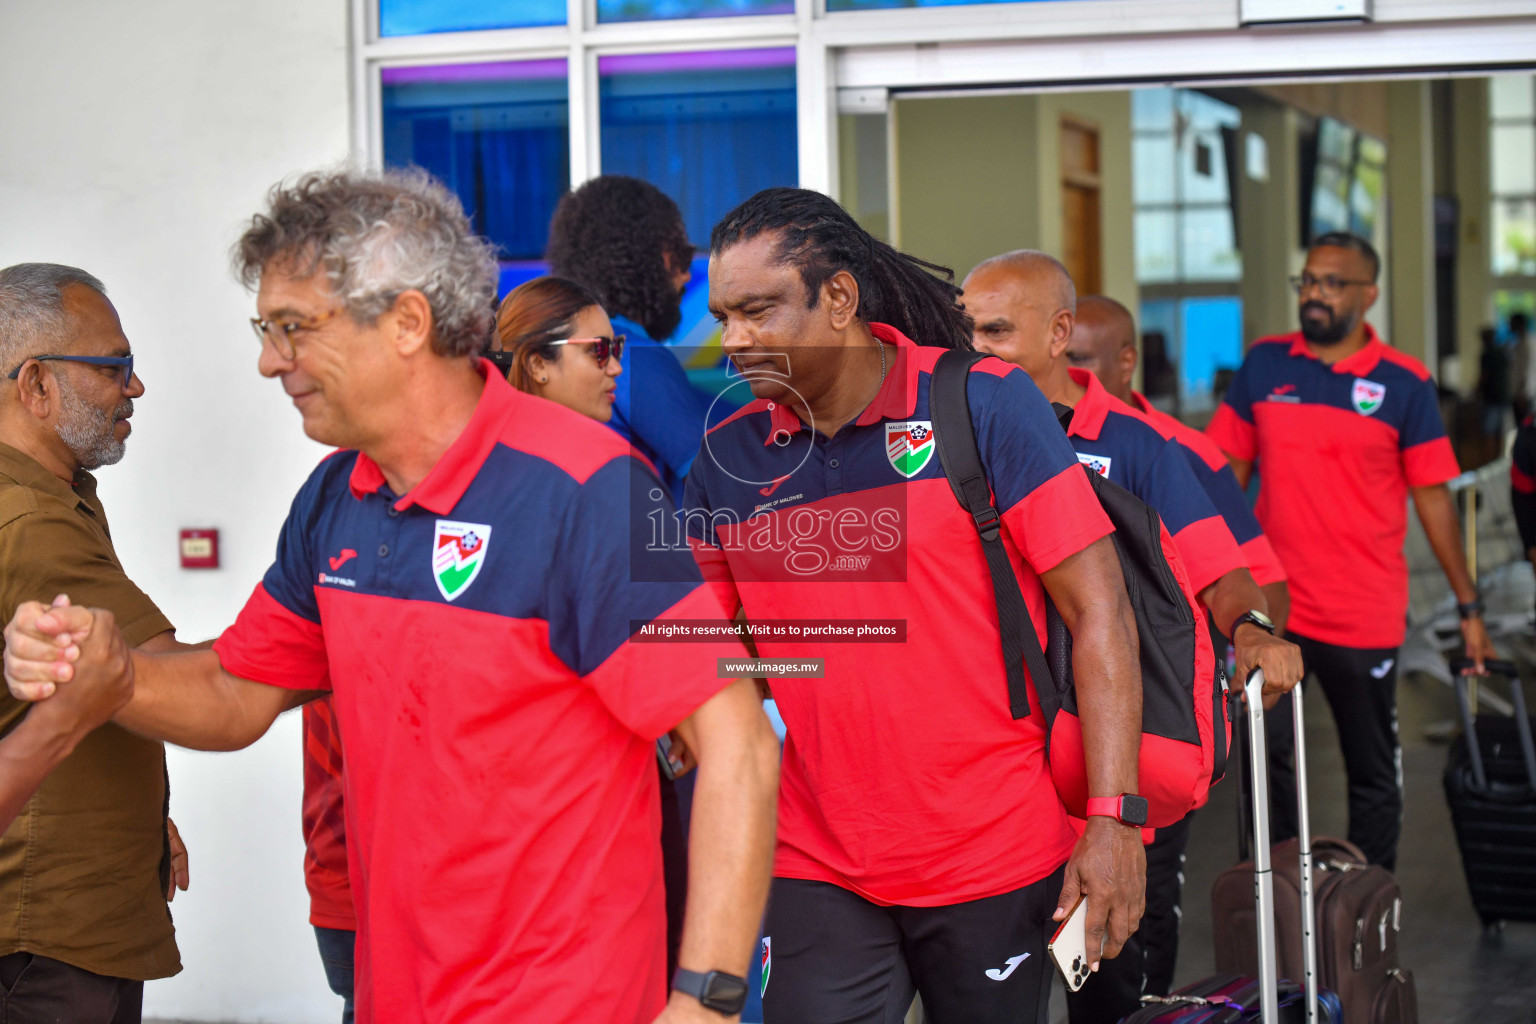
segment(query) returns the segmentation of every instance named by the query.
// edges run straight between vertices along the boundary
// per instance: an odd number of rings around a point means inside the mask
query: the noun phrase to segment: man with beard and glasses
[[[1290,281],[1299,293],[1301,332],[1262,339],[1251,348],[1208,429],[1245,487],[1257,466],[1261,481],[1256,513],[1288,574],[1292,601],[1288,631],[1324,690],[1339,728],[1349,789],[1349,838],[1376,864],[1395,867],[1403,803],[1395,695],[1396,672],[1408,601],[1408,576],[1404,552],[1407,499],[1411,494],[1424,530],[1457,598],[1466,652],[1479,673],[1493,652],[1483,621],[1481,599],[1464,563],[1457,512],[1445,483],[1459,473],[1441,418],[1434,384],[1424,364],[1386,345],[1364,318],[1378,297],[1379,256],[1366,240],[1344,233],[1327,233],[1314,240],[1301,275]],[[1296,835],[1292,737],[1288,707],[1270,715],[1271,805],[1277,841]]]
[[[18,795],[4,819],[9,826],[0,847],[0,1020],[19,1021],[65,1020],[82,1024],[126,1024],[139,1021],[143,981],[175,975],[181,967],[167,902],[175,885],[186,889],[185,854],[166,815],[168,792],[163,746],[106,720],[131,696],[131,684],[102,693],[96,711],[57,731],[46,756],[56,767],[24,807]],[[99,280],[78,269],[50,264],[23,264],[0,270],[0,521],[0,614],[9,617],[25,601],[50,601],[58,594],[112,610],[129,644],[151,652],[178,649],[171,622],[123,572],[90,471],[122,460],[135,399],[144,393],[127,338]],[[66,709],[30,704],[0,694],[0,724],[9,745]],[[13,762],[0,755],[8,784],[14,777]],[[63,694],[68,703],[85,694]]]

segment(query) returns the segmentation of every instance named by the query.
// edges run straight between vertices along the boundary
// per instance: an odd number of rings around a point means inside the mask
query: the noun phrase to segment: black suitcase
[[[1444,785],[1473,905],[1486,927],[1505,920],[1536,921],[1536,748],[1516,665],[1502,661],[1485,662],[1490,673],[1509,679],[1515,717],[1476,715],[1469,697],[1467,679],[1459,674],[1469,663],[1460,658],[1451,662],[1465,732],[1451,746],[1444,777]]]

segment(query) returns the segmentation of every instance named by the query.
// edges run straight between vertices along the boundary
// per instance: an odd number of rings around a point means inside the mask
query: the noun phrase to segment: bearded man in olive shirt
[[[174,975],[181,967],[167,902],[173,871],[164,747],[108,722],[89,732],[47,777],[0,840],[0,1024],[66,1021],[76,1024],[138,1024],[144,981]],[[124,572],[114,549],[91,470],[122,459],[134,401],[145,389],[132,368],[131,348],[102,284],[84,271],[52,264],[23,264],[0,270],[0,614],[10,616],[19,604],[63,594],[112,610],[129,644],[148,650],[177,649],[172,624]],[[0,697],[0,732],[11,733],[30,712],[7,693]]]

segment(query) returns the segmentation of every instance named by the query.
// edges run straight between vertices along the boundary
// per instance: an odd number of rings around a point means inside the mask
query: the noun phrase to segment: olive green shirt
[[[0,956],[21,951],[52,958],[103,976],[136,980],[170,977],[181,969],[162,878],[167,787],[163,746],[109,723],[91,732],[45,781],[0,840]],[[116,555],[93,477],[81,471],[72,487],[20,451],[0,443],[0,623],[9,622],[20,603],[68,594],[73,603],[110,609],[128,645],[136,646],[174,627],[125,573]],[[4,692],[0,697],[0,734],[11,731],[29,707]]]

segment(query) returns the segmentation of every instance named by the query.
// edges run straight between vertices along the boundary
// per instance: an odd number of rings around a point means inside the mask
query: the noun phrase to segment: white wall
[[[230,277],[226,251],[268,187],[287,173],[344,160],[349,146],[345,0],[0,0],[0,267],[27,260],[76,264],[103,278],[121,315],[147,386],[124,463],[101,472],[101,490],[126,569],[178,625],[182,639],[205,639],[227,626],[265,569],[291,496],[323,451],[303,437],[298,417],[275,384],[257,376],[252,300]],[[256,747],[234,754],[171,753],[172,811],[190,848],[192,888],[173,903],[185,971],[176,978],[147,986],[146,1015],[204,1021],[330,1022],[339,1018],[340,1002],[327,991],[307,920],[300,828],[301,757],[297,716],[289,715]],[[223,569],[195,572],[177,568],[177,529],[213,525],[221,530]]]

